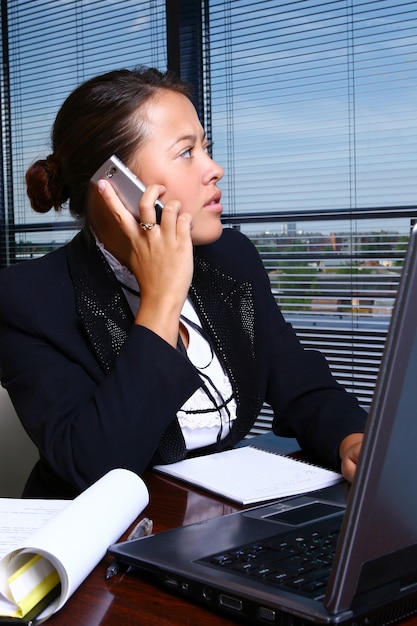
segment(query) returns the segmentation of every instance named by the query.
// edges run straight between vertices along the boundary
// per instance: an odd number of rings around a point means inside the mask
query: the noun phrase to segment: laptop
[[[363,446],[354,480],[351,486],[345,482],[313,493],[280,500],[164,532],[142,539],[112,545],[109,550],[120,561],[151,573],[166,587],[209,608],[253,623],[297,626],[305,623],[328,624],[387,624],[417,613],[417,225],[412,231],[372,404],[367,422]]]

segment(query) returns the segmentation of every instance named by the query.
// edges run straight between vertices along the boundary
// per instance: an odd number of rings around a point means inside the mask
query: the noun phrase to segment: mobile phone
[[[133,214],[136,219],[139,219],[138,203],[145,190],[145,186],[117,156],[112,155],[95,173],[90,180],[96,184],[101,179],[106,179],[110,182],[120,199],[128,210]],[[160,224],[163,205],[158,199],[155,204],[156,216],[156,222]]]

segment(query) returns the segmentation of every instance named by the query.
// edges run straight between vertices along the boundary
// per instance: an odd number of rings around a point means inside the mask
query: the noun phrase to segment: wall
[[[0,385],[0,497],[20,497],[27,478],[38,457],[37,449],[28,436],[22,426],[6,391]]]

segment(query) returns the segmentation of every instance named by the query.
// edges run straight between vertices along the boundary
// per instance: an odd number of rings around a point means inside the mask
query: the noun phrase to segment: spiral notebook
[[[341,474],[291,457],[258,448],[256,437],[250,440],[253,444],[213,454],[188,459],[171,464],[154,466],[154,470],[184,481],[244,505],[252,504],[313,491],[336,484],[342,480]]]

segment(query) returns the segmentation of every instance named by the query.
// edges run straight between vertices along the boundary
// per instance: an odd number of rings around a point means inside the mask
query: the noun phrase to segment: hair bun
[[[36,211],[42,213],[47,213],[52,207],[56,210],[60,210],[63,204],[68,198],[68,193],[63,180],[62,171],[54,154],[50,154],[46,159],[39,160],[32,164],[27,171],[26,176],[27,192],[32,208]]]

